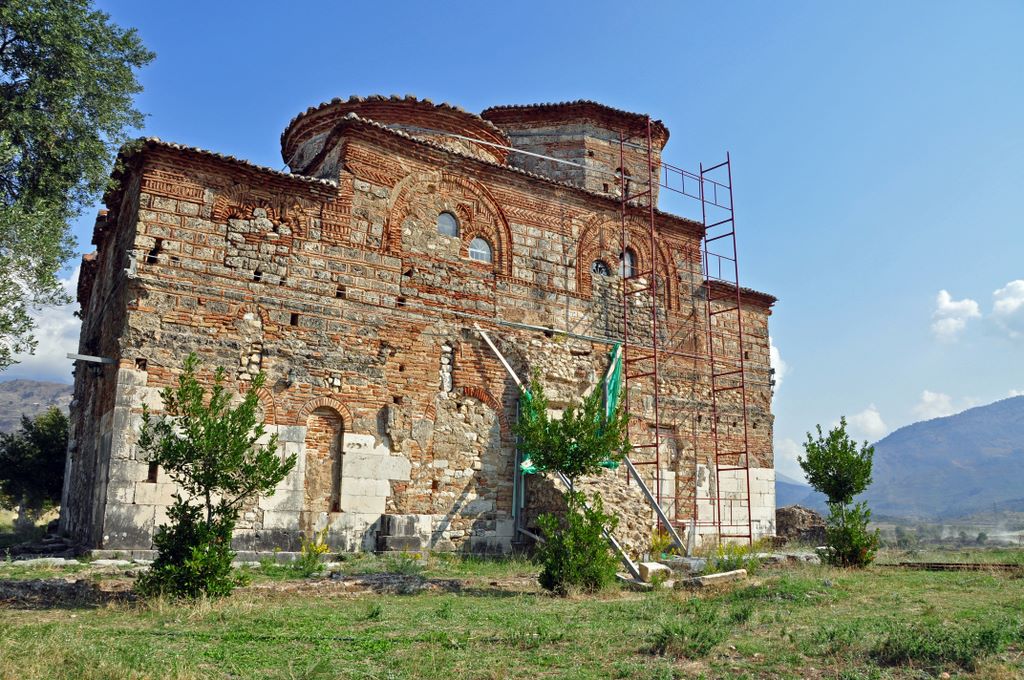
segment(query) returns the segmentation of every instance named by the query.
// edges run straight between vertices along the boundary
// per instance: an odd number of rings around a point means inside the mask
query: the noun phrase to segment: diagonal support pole
[[[675,530],[669,522],[649,489],[643,481],[628,458],[624,457],[628,468],[644,492],[648,500],[665,523],[673,540],[679,548],[685,551],[685,547]],[[478,325],[474,323],[474,327],[494,353],[521,391],[525,391],[525,387],[503,355],[493,342],[487,332]],[[635,579],[640,578],[637,566],[618,542],[606,529],[604,535],[618,555],[623,564]],[[568,490],[572,489],[567,478],[561,473],[557,473]]]

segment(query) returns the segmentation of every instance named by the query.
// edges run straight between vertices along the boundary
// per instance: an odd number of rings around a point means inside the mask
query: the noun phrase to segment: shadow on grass
[[[135,601],[137,597],[130,591],[130,583],[119,583],[113,586],[109,583],[103,585],[83,579],[70,580],[61,578],[21,580],[0,580],[0,608],[21,609],[71,609],[96,608],[109,604]]]

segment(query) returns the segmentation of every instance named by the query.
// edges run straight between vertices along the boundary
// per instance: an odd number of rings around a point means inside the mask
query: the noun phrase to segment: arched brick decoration
[[[592,292],[592,263],[599,259],[608,264],[612,272],[618,272],[622,237],[621,223],[610,219],[594,220],[584,229],[579,239],[576,263],[576,280],[577,292],[583,296],[590,296]],[[677,268],[669,252],[662,243],[658,243],[655,270],[659,277],[660,294],[667,298],[669,309],[676,309],[680,306],[677,297]],[[636,256],[636,271],[643,272],[652,270],[648,226],[639,220],[633,219],[627,222],[628,247]]]
[[[277,425],[277,419],[276,403],[273,394],[267,387],[263,386],[258,389],[256,393],[260,403],[260,407],[263,412],[264,418],[264,424],[269,425]]]
[[[486,389],[474,386],[463,386],[461,390],[464,396],[471,397],[485,404],[494,410],[498,419],[503,440],[511,437],[511,429],[504,410],[502,403],[498,400]]]
[[[401,253],[402,225],[412,212],[414,202],[421,203],[424,196],[431,196],[439,209],[455,212],[460,222],[461,255],[468,258],[468,244],[475,236],[485,237],[491,245],[493,254],[493,265],[497,274],[510,276],[512,271],[512,243],[511,230],[506,217],[495,199],[483,185],[473,180],[445,172],[436,173],[415,173],[402,179],[395,188],[382,242],[382,251],[396,255]]]
[[[263,196],[246,185],[235,185],[226,191],[217,195],[214,201],[211,218],[214,223],[223,223],[230,219],[251,219],[255,208],[263,208],[267,214],[267,218],[274,222],[279,222],[280,214],[279,207],[274,205],[273,200],[268,196]]]
[[[235,318],[240,318],[249,313],[256,314],[260,319],[265,334],[270,327],[275,325],[272,321],[270,316],[266,309],[257,304],[251,303],[245,303],[238,306],[234,312]]]
[[[244,184],[237,184],[221,192],[215,197],[210,219],[215,223],[224,223],[231,219],[252,219],[254,209],[261,208],[266,211],[267,218],[276,224],[285,224],[297,235],[305,235],[311,216],[319,214],[320,205],[301,197],[292,197],[284,198],[264,193]]]
[[[324,396],[311,399],[304,404],[299,411],[297,424],[304,425],[307,418],[313,411],[319,408],[326,408],[333,409],[343,419],[345,423],[351,423],[353,418],[352,414],[346,405],[336,398],[331,396]]]

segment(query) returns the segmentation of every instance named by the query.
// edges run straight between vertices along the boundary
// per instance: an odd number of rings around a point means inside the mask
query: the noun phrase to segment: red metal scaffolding
[[[629,436],[639,458],[634,465],[654,465],[654,494],[660,507],[671,506],[671,517],[681,525],[690,524],[692,529],[711,529],[721,539],[753,539],[747,397],[747,381],[731,169],[731,159],[693,173],[663,162],[655,163],[651,118],[647,117],[642,129],[619,134],[621,215],[624,388],[627,411],[639,399],[640,407],[630,414],[647,425],[629,428]],[[673,346],[672,325],[668,317],[668,285],[662,305],[658,272],[657,203],[656,186],[700,202],[704,231],[700,260],[700,285],[703,289],[704,348]],[[663,414],[661,355],[692,359],[697,381],[703,375],[708,382],[709,438],[703,447],[714,470],[714,484],[708,483],[708,495],[701,496],[698,471],[702,450],[697,422],[703,422],[698,391],[693,392],[694,407],[691,412],[694,466],[691,517],[684,519],[677,488],[667,495],[662,487],[662,423],[672,421]],[[626,179],[627,148],[646,159],[645,173]],[[630,218],[642,213],[646,244],[632,243],[628,226]],[[649,255],[643,272],[630,265],[630,250],[642,246]],[[637,304],[636,297],[647,295],[650,305]],[[666,313],[663,324],[659,319],[659,307]],[[691,328],[688,338],[692,341],[697,328]],[[738,394],[729,406],[729,392]],[[710,510],[710,517],[701,517],[701,511]]]

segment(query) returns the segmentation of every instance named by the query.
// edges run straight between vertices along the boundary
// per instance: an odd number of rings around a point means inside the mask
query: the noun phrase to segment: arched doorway
[[[342,440],[344,423],[341,415],[331,407],[321,406],[312,411],[307,418],[307,432],[305,442],[305,509],[316,517],[321,513],[340,512],[343,472],[343,457]]]

